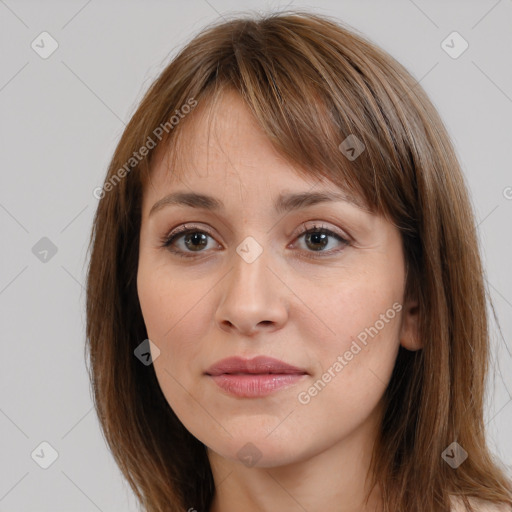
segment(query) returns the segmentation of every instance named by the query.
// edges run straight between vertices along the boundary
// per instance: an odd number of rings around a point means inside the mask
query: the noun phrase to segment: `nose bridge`
[[[239,299],[244,302],[248,302],[252,299],[260,299],[264,296],[266,296],[270,278],[270,272],[268,268],[270,252],[268,245],[262,240],[262,236],[258,236],[259,242],[252,236],[247,236],[236,248],[236,254],[233,255],[233,267],[232,274],[229,280],[230,294],[234,294]]]
[[[261,235],[259,243],[255,237],[248,236],[236,247],[236,251],[233,255],[233,265],[227,277],[216,315],[218,323],[225,328],[226,324],[241,331],[251,332],[259,326],[267,326],[270,321],[275,327],[284,321],[286,313],[286,306],[281,295],[283,289],[277,285],[276,278],[268,267],[272,267],[271,251]]]

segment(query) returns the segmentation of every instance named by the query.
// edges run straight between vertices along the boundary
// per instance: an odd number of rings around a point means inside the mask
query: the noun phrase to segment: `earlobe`
[[[412,300],[414,301],[409,301],[404,305],[402,317],[402,322],[400,334],[400,344],[406,349],[412,351],[420,350],[423,346],[419,336],[419,306],[418,301]]]

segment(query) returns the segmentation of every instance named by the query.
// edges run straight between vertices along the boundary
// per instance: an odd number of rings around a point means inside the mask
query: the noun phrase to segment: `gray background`
[[[493,378],[490,382],[487,410],[488,436],[493,449],[512,469],[512,361],[510,343],[512,332],[512,245],[511,241],[512,177],[510,164],[512,103],[512,0],[450,1],[321,1],[314,3],[219,0],[159,1],[0,1],[0,33],[2,53],[0,88],[2,159],[0,198],[0,219],[2,243],[0,274],[1,347],[0,368],[1,395],[0,400],[0,511],[136,511],[135,502],[106,447],[94,412],[83,358],[86,251],[96,201],[91,191],[101,185],[115,145],[144,91],[178,49],[206,24],[231,10],[265,10],[289,7],[313,8],[318,12],[336,16],[364,33],[402,63],[424,87],[443,117],[453,140],[471,190],[477,218],[489,288],[504,337],[493,324]],[[455,30],[468,42],[469,48],[455,60],[446,53],[440,43]],[[44,30],[50,33],[60,46],[45,60],[30,45]],[[58,452],[58,459],[46,470],[34,461],[50,462],[50,449],[38,446],[45,440]],[[35,253],[49,247],[48,238],[58,251],[48,253],[45,263]]]

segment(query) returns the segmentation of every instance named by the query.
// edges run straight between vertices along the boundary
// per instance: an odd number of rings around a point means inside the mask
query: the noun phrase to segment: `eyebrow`
[[[278,196],[274,204],[274,208],[276,213],[280,214],[304,208],[321,203],[342,201],[347,202],[363,210],[368,211],[368,208],[363,205],[359,200],[349,195],[339,192],[310,192],[282,194]],[[225,208],[223,203],[218,198],[203,194],[191,192],[176,192],[168,195],[157,201],[152,207],[149,213],[149,217],[165,207],[172,205],[185,206],[213,211],[223,211]]]

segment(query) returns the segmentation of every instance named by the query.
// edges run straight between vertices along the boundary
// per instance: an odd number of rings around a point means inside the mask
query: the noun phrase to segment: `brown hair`
[[[408,271],[405,295],[419,300],[421,350],[413,352],[400,348],[394,372],[385,394],[385,413],[371,468],[372,481],[381,487],[386,511],[448,511],[450,495],[476,498],[512,505],[512,487],[486,447],[483,417],[484,386],[488,363],[489,340],[485,290],[473,214],[458,160],[442,121],[420,85],[398,62],[359,34],[326,17],[298,11],[287,13],[240,17],[209,26],[183,48],[151,86],[122,135],[109,166],[106,182],[95,216],[90,245],[91,252],[87,284],[87,348],[96,409],[107,441],[115,460],[147,512],[209,510],[215,488],[205,446],[187,431],[163,396],[152,365],[142,365],[133,351],[147,336],[136,290],[142,190],[149,177],[156,143],[174,148],[186,116],[177,124],[168,122],[185,103],[210,101],[228,87],[238,91],[277,150],[307,176],[322,176],[362,197],[374,212],[383,214],[400,229]],[[455,471],[440,455],[455,440],[470,454]],[[338,145],[352,133],[364,143],[366,150],[350,163]],[[132,157],[142,146],[150,147],[149,140],[155,142],[141,159]]]

